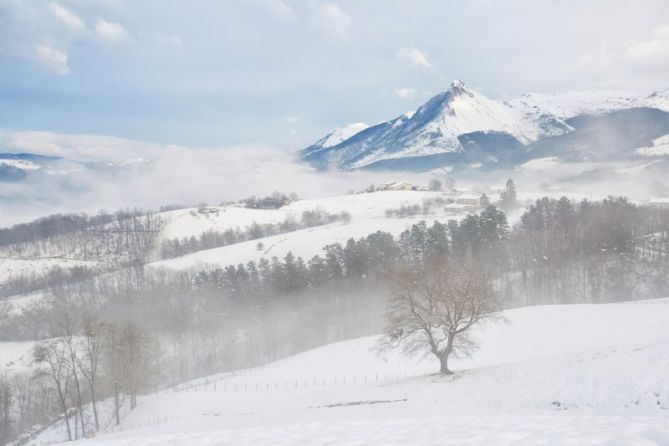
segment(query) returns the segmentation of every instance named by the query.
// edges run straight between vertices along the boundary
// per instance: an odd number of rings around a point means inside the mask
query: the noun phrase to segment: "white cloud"
[[[342,41],[349,40],[351,36],[352,19],[337,5],[333,3],[313,3],[311,7],[311,11],[310,28],[315,31],[329,38]]]
[[[580,55],[577,59],[575,67],[581,70],[597,73],[606,76],[610,84],[616,84],[616,80],[610,77],[614,73],[620,76],[628,75],[636,77],[640,74],[663,73],[663,70],[669,68],[669,25],[664,25],[654,29],[648,39],[635,40],[613,43],[606,41],[601,42],[591,50]]]
[[[20,197],[25,206],[19,211],[15,200],[8,204],[0,202],[0,225],[55,212],[95,211],[102,208],[113,209],[140,206],[157,207],[164,204],[208,202],[212,203],[243,198],[252,195],[266,195],[275,190],[278,184],[284,192],[295,192],[304,198],[346,193],[350,189],[361,189],[370,183],[387,182],[387,174],[382,172],[321,172],[295,162],[294,155],[273,147],[253,145],[209,148],[159,144],[99,135],[60,134],[49,132],[32,132],[4,133],[0,129],[0,145],[10,152],[25,152],[59,156],[72,160],[121,162],[132,160],[137,162],[124,164],[130,167],[121,171],[94,171],[73,167],[65,161],[60,167],[62,175],[36,176],[13,186],[12,197]]]
[[[669,66],[669,25],[664,25],[655,29],[649,39],[626,42],[622,57],[625,61],[646,67],[665,67]]]
[[[69,74],[70,70],[68,64],[68,54],[62,51],[49,46],[41,45],[36,48],[33,55],[33,59],[44,68],[53,73],[61,76]]]
[[[284,0],[259,0],[260,4],[275,17],[282,20],[290,20],[295,19],[296,16],[293,8],[286,4]]]
[[[98,18],[95,25],[95,32],[98,38],[105,43],[112,45],[122,43],[129,39],[129,35],[125,28],[119,23],[108,21],[102,18]]]
[[[42,131],[24,131],[8,134],[0,138],[0,143],[11,151],[16,152],[26,152],[49,156],[57,156],[80,161],[112,161],[117,162],[140,156],[145,157],[158,156],[166,146],[108,136],[79,134],[65,134]]]
[[[413,65],[427,68],[431,68],[432,66],[426,54],[422,51],[414,47],[408,47],[397,50],[396,55],[397,59],[402,61],[407,62]]]
[[[53,15],[71,31],[78,32],[84,31],[87,28],[84,22],[77,14],[60,4],[52,1],[49,5],[49,9]]]
[[[403,99],[412,99],[415,97],[416,93],[416,88],[407,87],[405,88],[396,88],[394,91],[395,95]]]

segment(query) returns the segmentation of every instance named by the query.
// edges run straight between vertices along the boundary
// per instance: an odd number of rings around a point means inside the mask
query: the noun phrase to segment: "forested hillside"
[[[134,408],[136,396],[205,375],[259,365],[330,342],[379,333],[383,329],[388,298],[392,295],[396,269],[402,267],[418,268],[436,258],[455,265],[476,262],[492,285],[497,310],[529,305],[564,303],[598,303],[663,296],[669,293],[669,209],[641,207],[619,197],[596,201],[541,198],[526,208],[516,224],[509,225],[506,214],[492,204],[461,219],[425,221],[411,225],[397,236],[381,231],[324,246],[321,254],[306,259],[289,254],[233,265],[178,271],[145,267],[146,262],[161,255],[176,256],[174,241],[157,242],[161,218],[149,212],[100,217],[51,217],[46,229],[39,229],[42,221],[2,232],[5,253],[66,252],[74,258],[101,259],[112,252],[116,257],[103,268],[47,274],[38,298],[18,306],[15,299],[7,299],[0,322],[0,342],[22,342],[29,354],[0,375],[0,412],[7,415],[1,420],[5,441],[37,424],[49,423],[65,412],[70,420],[69,435],[73,438],[98,429],[96,405],[120,391]],[[252,222],[240,240],[254,239],[253,231],[285,231],[331,224],[346,224],[350,216],[308,211],[291,226],[262,226]],[[502,200],[501,205],[514,213],[514,203]],[[237,243],[239,239],[223,237],[224,243]],[[185,252],[199,249],[196,243]],[[208,240],[206,231],[199,240]]]

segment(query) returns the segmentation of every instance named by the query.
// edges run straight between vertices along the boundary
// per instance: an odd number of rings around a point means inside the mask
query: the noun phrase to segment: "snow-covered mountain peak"
[[[526,143],[536,139],[541,132],[534,123],[527,119],[520,113],[503,103],[489,98],[482,94],[468,87],[461,81],[457,80],[453,82],[448,90],[435,96],[419,108],[408,124],[421,125],[431,134],[437,136],[437,140],[453,145],[457,145],[457,137],[463,134],[481,131],[497,131],[511,134],[522,142]]]
[[[449,90],[451,91],[458,90],[465,90],[466,88],[464,81],[458,79],[454,79],[451,83]]]
[[[335,164],[344,169],[364,167],[381,161],[444,154],[462,153],[465,149],[459,140],[462,135],[478,133],[490,133],[505,134],[523,144],[528,144],[545,135],[559,134],[565,131],[564,127],[543,116],[539,119],[533,115],[527,115],[503,102],[492,99],[466,86],[464,82],[456,80],[445,90],[432,97],[413,113],[408,113],[358,132],[350,138],[339,141],[340,133],[330,133],[302,152],[302,158],[320,166]]]

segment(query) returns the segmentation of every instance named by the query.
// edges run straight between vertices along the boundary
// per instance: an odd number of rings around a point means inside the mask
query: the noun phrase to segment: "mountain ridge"
[[[424,164],[419,170],[441,167],[450,163],[449,167],[461,167],[471,165],[506,166],[531,158],[536,145],[542,146],[542,153],[552,156],[545,141],[554,141],[559,145],[566,139],[559,137],[570,134],[582,135],[569,121],[586,115],[601,118],[601,127],[606,125],[606,114],[635,109],[657,109],[661,114],[645,114],[656,121],[645,126],[637,120],[640,113],[624,113],[617,116],[619,123],[628,116],[635,125],[622,125],[643,134],[649,129],[654,138],[622,138],[634,142],[637,146],[616,148],[617,155],[651,143],[653,139],[663,136],[664,120],[669,117],[669,89],[657,91],[647,96],[634,93],[592,90],[551,94],[529,93],[504,102],[491,99],[468,87],[461,81],[454,81],[448,89],[430,98],[413,113],[408,113],[366,128],[337,143],[325,146],[322,142],[332,133],[299,152],[300,159],[319,169],[336,168],[340,170],[373,169],[391,165],[393,169],[415,170],[414,166]],[[598,157],[596,153],[590,154],[583,148],[578,150],[584,160]],[[599,139],[607,140],[606,136],[600,128]],[[596,124],[589,122],[590,127],[597,128]],[[570,144],[579,144],[572,139]],[[556,153],[564,149],[556,148]]]

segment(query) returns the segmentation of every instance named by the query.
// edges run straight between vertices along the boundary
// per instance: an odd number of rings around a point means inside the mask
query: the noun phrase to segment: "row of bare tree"
[[[37,343],[33,350],[33,369],[15,376],[10,380],[0,378],[0,411],[3,415],[2,421],[4,440],[8,441],[17,434],[35,425],[43,425],[62,421],[67,439],[72,440],[93,435],[103,427],[103,423],[119,422],[121,406],[127,398],[130,411],[137,405],[138,392],[155,389],[159,350],[158,343],[140,326],[133,322],[106,322],[100,319],[100,315],[70,304],[64,305],[59,303],[44,314],[43,322],[47,327],[50,337]],[[99,406],[102,400],[114,401],[115,420],[103,419]]]

